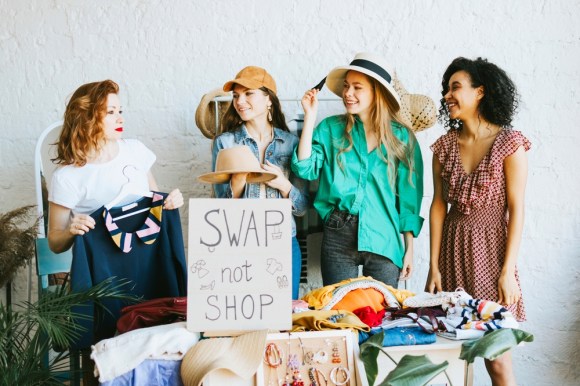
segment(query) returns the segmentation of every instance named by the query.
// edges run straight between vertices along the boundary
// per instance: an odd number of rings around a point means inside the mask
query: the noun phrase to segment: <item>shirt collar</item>
[[[245,143],[247,140],[252,138],[249,134],[248,132],[245,124],[242,124],[240,128],[234,132],[235,139],[236,143]],[[278,140],[283,142],[285,141],[285,137],[280,134],[284,131],[275,127],[274,128],[274,140]]]

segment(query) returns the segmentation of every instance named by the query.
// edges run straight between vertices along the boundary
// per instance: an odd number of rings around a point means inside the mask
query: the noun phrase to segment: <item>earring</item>
[[[272,117],[271,106],[268,106],[268,113],[267,118],[269,122],[272,122]]]

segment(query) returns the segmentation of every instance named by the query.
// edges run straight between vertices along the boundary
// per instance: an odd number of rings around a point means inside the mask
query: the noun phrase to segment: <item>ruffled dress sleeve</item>
[[[472,209],[479,207],[489,195],[490,191],[499,179],[503,178],[503,162],[505,158],[511,155],[522,145],[527,152],[531,147],[531,142],[517,130],[504,129],[497,137],[489,152],[474,171],[469,174],[464,172],[459,155],[459,151],[456,144],[458,132],[451,131],[437,140],[431,147],[442,166],[441,177],[448,186],[446,200],[464,214],[469,214]]]

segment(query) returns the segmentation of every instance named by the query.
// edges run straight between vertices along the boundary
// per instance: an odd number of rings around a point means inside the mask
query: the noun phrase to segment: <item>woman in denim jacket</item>
[[[248,146],[260,162],[265,171],[276,174],[276,179],[263,183],[246,183],[247,173],[233,174],[229,184],[214,184],[215,196],[219,198],[289,198],[292,203],[292,212],[294,216],[304,216],[308,206],[305,181],[291,175],[290,164],[293,152],[299,141],[297,137],[289,132],[279,100],[276,95],[276,85],[272,76],[261,67],[250,66],[243,69],[237,74],[235,79],[224,84],[223,91],[233,91],[233,100],[222,119],[223,133],[214,139],[212,150],[212,170],[215,170],[217,155],[221,149],[242,145]],[[298,300],[301,266],[301,253],[296,236],[296,225],[293,218],[292,239],[292,298]]]

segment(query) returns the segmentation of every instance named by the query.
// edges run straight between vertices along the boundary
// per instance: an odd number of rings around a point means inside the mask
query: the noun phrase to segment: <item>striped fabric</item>
[[[478,299],[470,299],[465,301],[461,301],[461,307],[457,310],[461,312],[457,315],[461,318],[461,322],[455,328],[467,330],[472,329],[486,331],[491,331],[503,328],[517,328],[518,324],[511,312],[499,304],[491,301]]]
[[[120,229],[118,225],[114,222],[113,217],[106,208],[103,212],[104,221],[114,243],[125,253],[130,252],[133,244],[136,237],[146,244],[151,244],[155,242],[160,231],[160,225],[162,220],[163,204],[163,196],[154,192],[151,207],[147,218],[139,230],[133,233],[129,232],[125,232]]]

